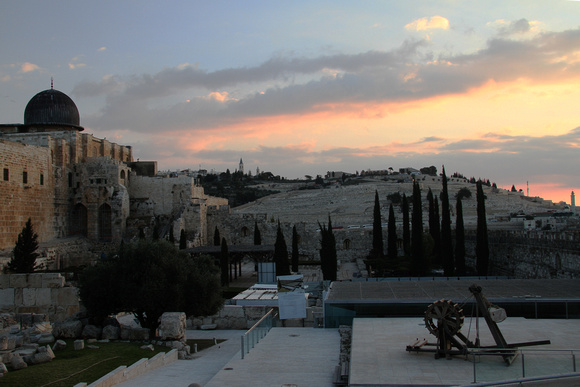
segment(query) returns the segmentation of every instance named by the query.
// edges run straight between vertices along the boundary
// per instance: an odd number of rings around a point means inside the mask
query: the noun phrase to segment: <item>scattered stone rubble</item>
[[[62,322],[51,324],[45,315],[25,314],[0,314],[0,378],[6,372],[22,369],[32,365],[48,362],[55,358],[55,354],[67,347],[64,339],[74,339],[74,350],[99,349],[97,343],[117,340],[126,341],[139,341],[145,343],[141,348],[152,351],[154,345],[177,349],[179,359],[191,359],[190,347],[186,343],[186,317],[184,313],[165,313],[161,318],[158,339],[151,341],[149,337],[149,330],[135,325],[121,325],[117,319],[109,319],[104,327],[95,326],[87,323],[87,319],[80,316],[73,317]]]

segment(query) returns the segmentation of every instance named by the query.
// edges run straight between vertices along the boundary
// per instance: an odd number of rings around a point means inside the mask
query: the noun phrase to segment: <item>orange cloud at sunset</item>
[[[438,16],[434,16],[430,18],[425,17],[425,18],[418,19],[404,26],[407,30],[422,31],[433,29],[441,29],[445,30],[449,29],[449,20],[444,17]]]

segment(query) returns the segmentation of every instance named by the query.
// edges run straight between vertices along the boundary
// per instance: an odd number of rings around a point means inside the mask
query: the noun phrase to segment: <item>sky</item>
[[[327,170],[351,172],[433,166],[448,173],[487,179],[508,190],[513,185],[532,196],[570,203],[570,191],[580,192],[580,1],[557,0],[325,1],[170,1],[130,0],[72,1],[21,0],[0,2],[0,123],[22,123],[25,105],[37,93],[53,86],[75,100],[86,133],[123,145],[132,145],[134,159],[157,161],[159,170],[202,169],[235,172],[241,157],[246,172],[267,171],[290,179],[327,174]]]

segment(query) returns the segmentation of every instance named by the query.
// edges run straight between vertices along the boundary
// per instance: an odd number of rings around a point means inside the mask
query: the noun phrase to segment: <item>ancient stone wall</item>
[[[542,278],[580,278],[580,234],[576,233],[544,232],[532,231],[490,231],[488,236],[489,242],[490,260],[489,275],[508,275],[517,278],[531,279]],[[468,264],[475,268],[476,260],[475,256],[476,236],[474,232],[466,233],[466,252]]]
[[[0,249],[13,247],[28,218],[31,218],[34,230],[39,236],[39,241],[46,241],[55,237],[55,231],[53,226],[54,206],[54,181],[52,177],[51,148],[38,146],[25,145],[9,141],[0,140],[0,201],[2,205],[0,209]],[[42,140],[50,144],[52,143],[49,137],[42,136]]]
[[[5,313],[26,313],[43,314],[48,315],[51,322],[60,322],[76,313],[80,311],[79,300],[76,287],[65,287],[65,281],[61,274],[14,274],[8,275],[0,274],[0,312]]]

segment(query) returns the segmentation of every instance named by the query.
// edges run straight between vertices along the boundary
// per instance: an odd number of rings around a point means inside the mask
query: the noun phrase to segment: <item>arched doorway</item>
[[[112,211],[110,205],[105,203],[99,207],[98,216],[99,236],[99,240],[108,242],[112,240]]]
[[[88,229],[87,214],[87,208],[83,204],[79,203],[74,206],[71,216],[70,223],[70,235],[82,235],[86,237]]]

